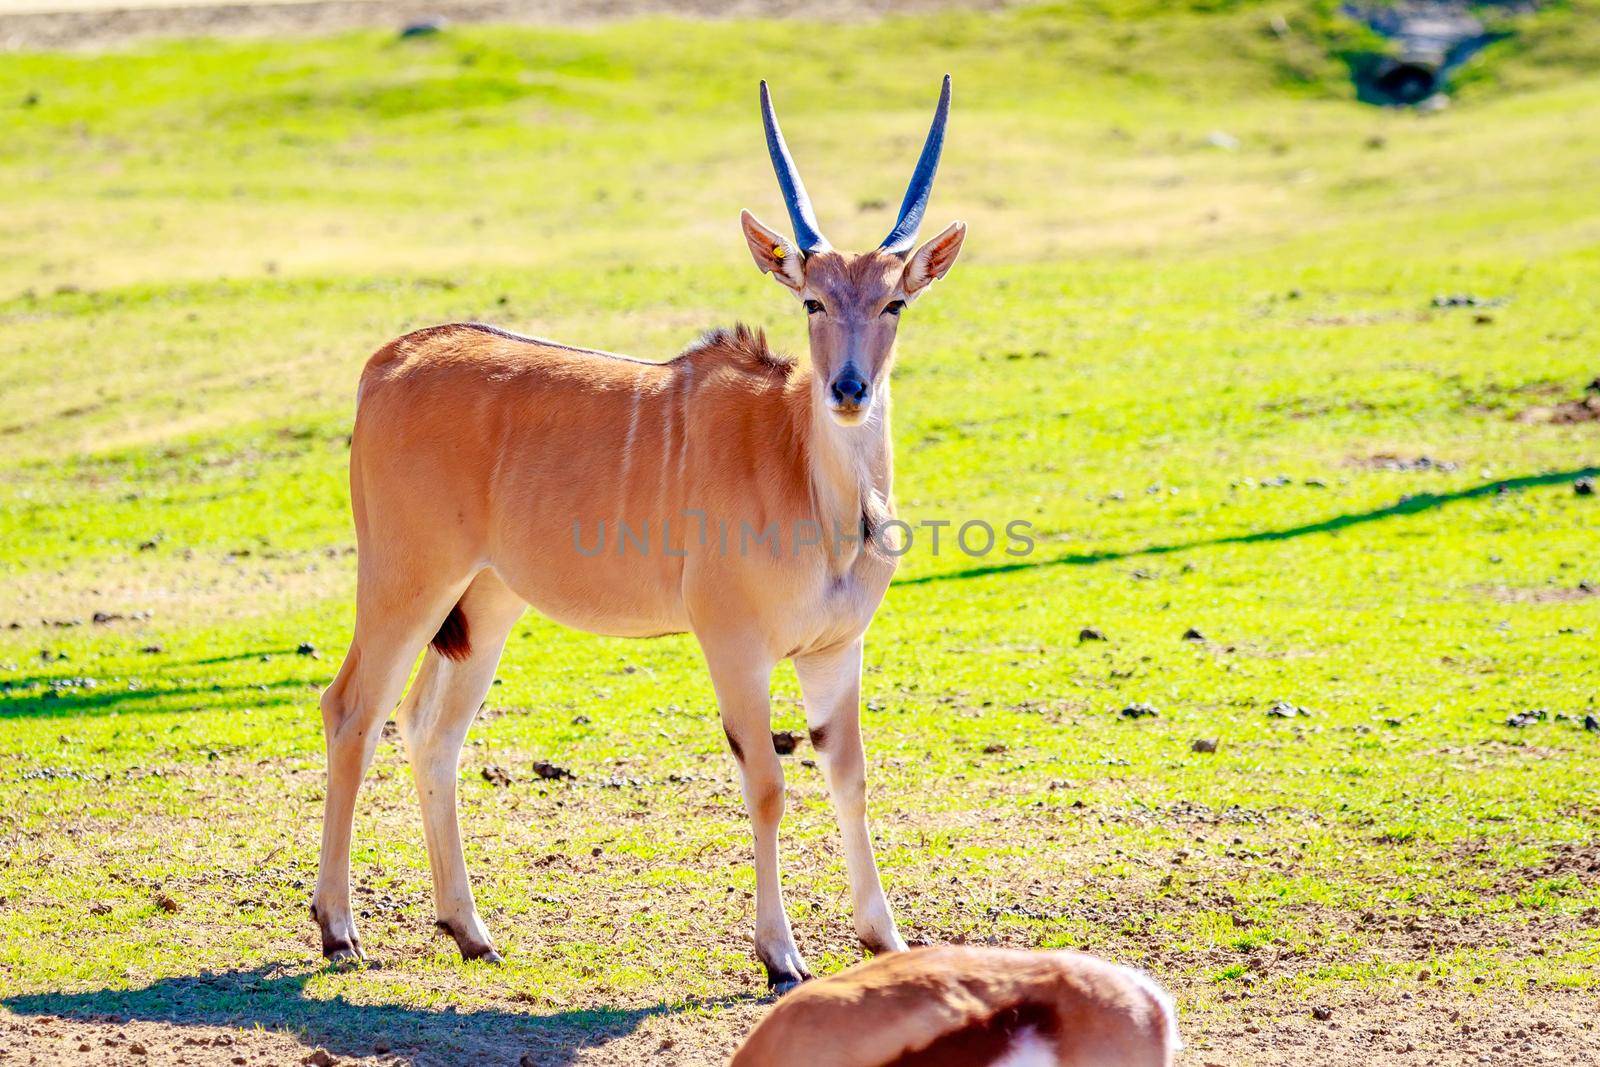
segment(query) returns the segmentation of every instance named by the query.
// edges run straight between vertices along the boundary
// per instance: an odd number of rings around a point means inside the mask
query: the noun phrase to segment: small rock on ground
[[[794,731],[772,731],[772,741],[775,752],[780,755],[790,755],[795,751],[803,735]]]

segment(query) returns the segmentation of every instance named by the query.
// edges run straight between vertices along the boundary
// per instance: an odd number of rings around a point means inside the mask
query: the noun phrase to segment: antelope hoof
[[[445,920],[437,920],[435,925],[440,930],[450,935],[456,943],[464,962],[480,961],[487,964],[498,965],[504,962],[503,957],[487,942],[457,931],[453,924]]]
[[[811,979],[811,974],[802,967],[798,969],[790,968],[779,968],[766,963],[768,987],[775,997],[781,997],[790,992],[806,981]]]
[[[897,932],[891,931],[887,937],[883,937],[876,934],[858,935],[862,947],[869,953],[875,956],[895,952],[903,952],[908,950],[908,945]]]
[[[366,959],[352,925],[344,924],[348,933],[334,932],[333,923],[326,920],[314,902],[310,908],[311,919],[317,924],[321,938],[322,953],[332,968],[347,969],[364,963]]]
[[[359,946],[346,943],[341,945],[331,946],[324,946],[324,955],[330,968],[336,970],[348,970],[357,968],[365,962],[365,957]]]

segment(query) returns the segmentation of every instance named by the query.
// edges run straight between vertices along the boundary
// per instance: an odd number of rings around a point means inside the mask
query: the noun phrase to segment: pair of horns
[[[904,257],[912,251],[925,211],[941,155],[951,96],[951,80],[948,73],[944,78],[933,122],[902,203],[896,224],[880,245],[880,250]],[[804,254],[827,251],[832,248],[821,232],[810,200],[778,125],[765,80],[760,83],[760,101],[768,149],[791,221],[797,243]]]

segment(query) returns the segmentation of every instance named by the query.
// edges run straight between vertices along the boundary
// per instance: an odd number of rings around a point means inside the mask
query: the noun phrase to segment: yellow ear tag
[[[786,258],[787,252],[785,246],[780,244],[772,246],[772,254],[775,259],[782,260]]]

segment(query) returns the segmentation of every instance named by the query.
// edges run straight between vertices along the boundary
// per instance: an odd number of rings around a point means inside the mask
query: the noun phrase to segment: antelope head
[[[778,125],[766,83],[761,82],[760,99],[767,145],[793,226],[793,241],[760,222],[748,210],[741,212],[742,229],[757,266],[791,290],[807,311],[812,369],[816,387],[835,421],[847,427],[867,421],[887,375],[900,315],[931,283],[947,274],[957,256],[967,228],[957,221],[917,249],[915,245],[940,158],[950,103],[950,78],[946,74],[932,125],[893,228],[877,249],[859,255],[835,251],[821,233],[812,206]]]

